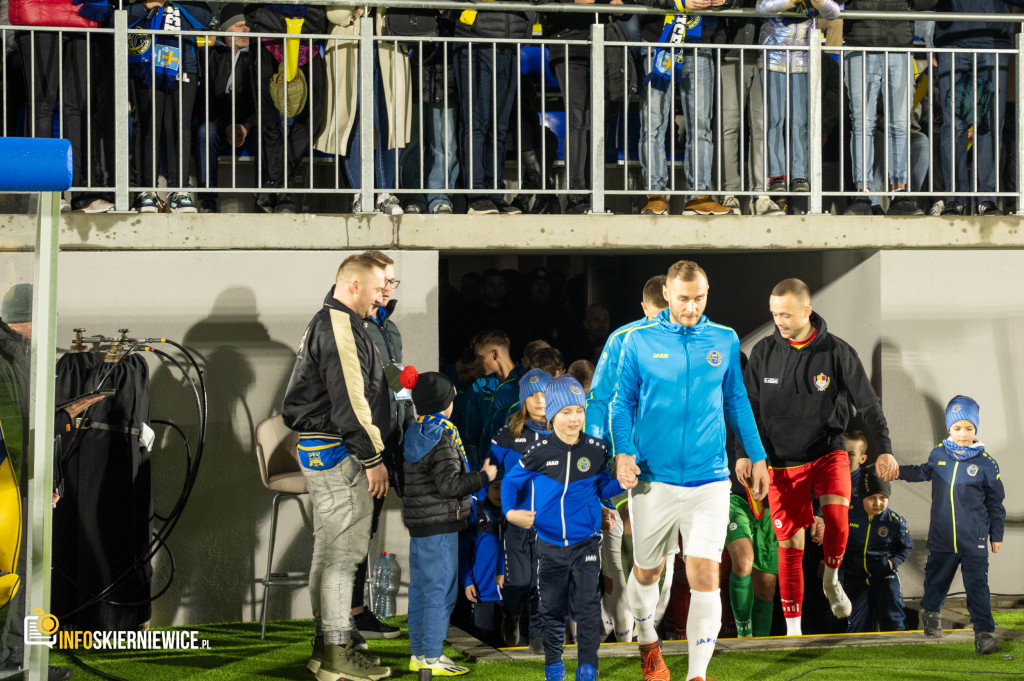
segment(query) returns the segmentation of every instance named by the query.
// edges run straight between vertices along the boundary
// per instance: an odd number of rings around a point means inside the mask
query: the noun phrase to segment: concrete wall
[[[1002,551],[990,557],[990,585],[993,593],[1021,594],[1020,564],[1024,563],[1024,497],[1015,493],[1024,477],[1024,463],[1019,454],[1024,434],[1024,363],[1020,340],[1024,335],[1024,289],[1020,273],[1024,270],[1024,253],[1017,251],[949,251],[881,252],[881,355],[883,399],[893,438],[894,454],[901,463],[924,463],[931,448],[945,436],[944,407],[955,394],[971,395],[981,405],[979,438],[999,464],[1006,491],[1007,528]],[[906,593],[920,596],[928,522],[929,485],[894,483],[892,506],[907,517],[917,545],[908,568],[901,571]],[[963,590],[959,577],[951,590]]]
[[[89,334],[116,335],[118,328],[130,327],[132,336],[159,336],[183,342],[204,357],[209,397],[209,423],[206,447],[197,483],[184,514],[169,542],[177,570],[172,588],[154,604],[153,624],[162,625],[257,619],[263,591],[253,580],[265,570],[272,494],[260,484],[252,432],[256,423],[279,411],[300,336],[331,285],[338,265],[349,252],[132,252],[62,253],[60,261],[58,347],[68,347],[75,327],[85,327]],[[395,319],[403,332],[406,361],[424,370],[437,368],[437,252],[394,252],[400,285]],[[180,383],[178,372],[162,369],[152,360],[151,417],[172,420],[193,433],[196,420],[192,397]],[[312,548],[311,533],[295,503],[282,506],[274,570],[307,570]],[[169,437],[153,458],[154,497],[157,511],[166,513],[181,488],[184,460],[180,445]],[[309,597],[305,588],[279,587],[271,591],[269,618],[310,617]],[[392,499],[376,544],[407,558],[408,538]],[[13,254],[0,275],[2,280],[31,281],[32,257],[28,254]],[[154,589],[166,581],[167,561],[162,554],[155,563]]]

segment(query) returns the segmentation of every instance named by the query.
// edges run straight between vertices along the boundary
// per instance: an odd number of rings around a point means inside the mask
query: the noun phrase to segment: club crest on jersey
[[[978,465],[972,464],[967,467],[967,474],[972,477],[976,476],[979,471]]]
[[[882,526],[878,528],[878,536],[883,538],[888,536],[889,531],[887,527]]]
[[[722,356],[720,352],[716,350],[712,350],[707,353],[706,359],[708,363],[713,367],[719,367],[722,363]]]
[[[591,468],[591,464],[590,459],[585,457],[578,460],[577,467],[580,472],[587,472]]]
[[[820,373],[814,377],[814,386],[820,391],[825,391],[829,387],[830,383],[830,378],[823,373]]]

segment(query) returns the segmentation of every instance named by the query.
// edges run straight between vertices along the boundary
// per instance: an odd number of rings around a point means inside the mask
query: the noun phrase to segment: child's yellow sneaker
[[[430,669],[433,676],[457,676],[465,674],[470,671],[468,667],[461,666],[457,664],[445,655],[442,655],[432,663],[425,657],[411,656],[409,670],[412,671],[417,671],[425,669]]]

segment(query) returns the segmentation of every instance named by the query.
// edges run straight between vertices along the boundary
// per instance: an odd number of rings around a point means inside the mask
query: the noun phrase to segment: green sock
[[[730,573],[729,584],[730,599],[737,628],[737,635],[741,637],[750,636],[752,629],[751,621],[752,617],[753,593],[750,575],[738,576],[734,573]]]
[[[755,598],[753,601],[753,634],[756,638],[770,635],[773,619],[773,615],[774,605],[772,601],[759,600]]]
[[[624,576],[627,582],[632,571],[633,567],[633,543],[632,534],[627,535],[623,535],[621,542],[621,563]]]

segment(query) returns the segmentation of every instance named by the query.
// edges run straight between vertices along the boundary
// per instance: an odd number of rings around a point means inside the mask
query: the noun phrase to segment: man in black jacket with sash
[[[384,268],[370,257],[359,255],[347,258],[338,270],[335,285],[304,332],[284,401],[283,415],[286,425],[300,433],[298,452],[314,512],[314,546],[309,586],[316,629],[313,652],[307,668],[321,681],[335,681],[343,677],[352,681],[373,681],[390,676],[390,669],[379,666],[379,660],[358,651],[353,634],[356,626],[349,612],[356,567],[367,555],[374,498],[383,498],[389,489],[388,474],[381,455],[384,449],[382,434],[391,430],[387,391],[381,359],[362,321],[385,286]]]

